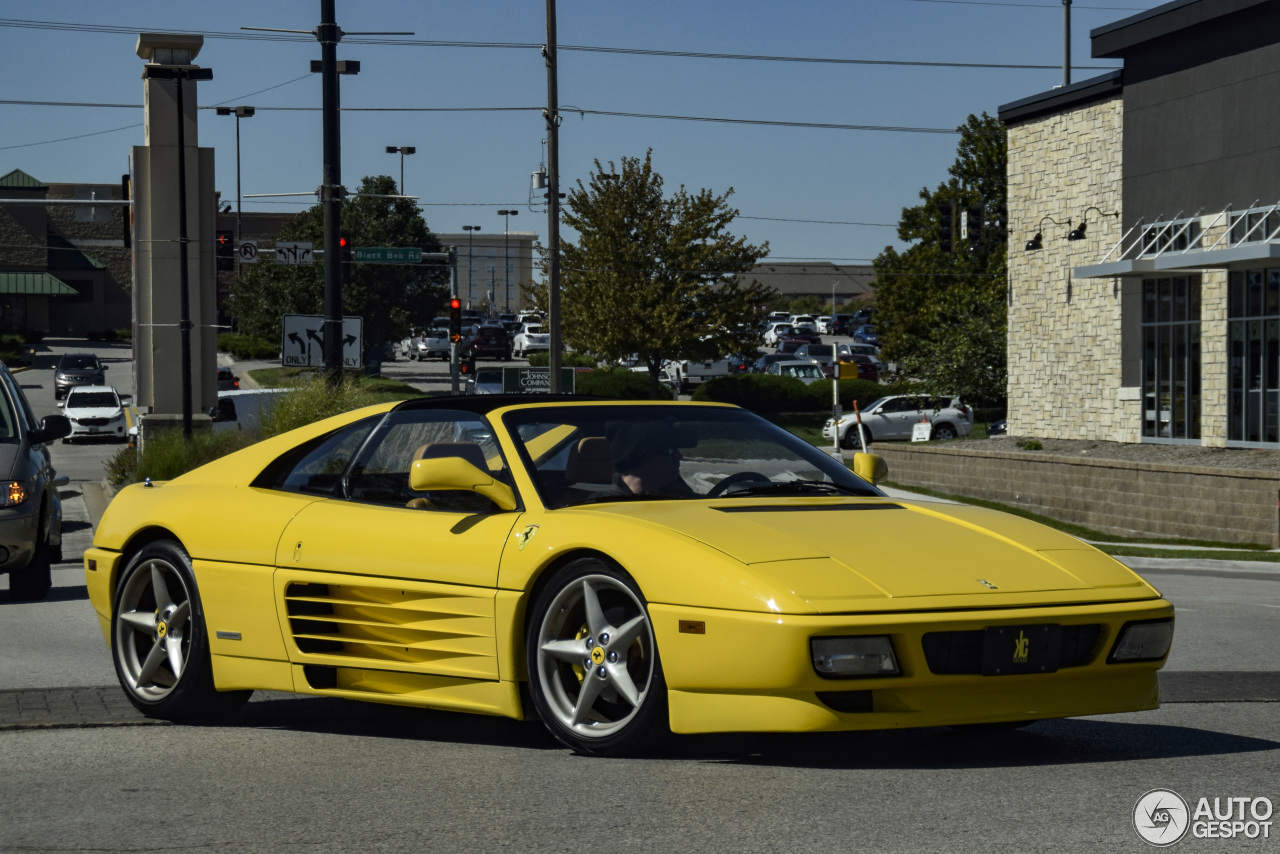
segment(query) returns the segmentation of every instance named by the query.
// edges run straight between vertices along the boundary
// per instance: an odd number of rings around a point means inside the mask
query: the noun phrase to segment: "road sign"
[[[310,264],[315,261],[312,242],[277,242],[275,246],[276,262],[281,264],[296,265]]]
[[[539,367],[505,367],[503,371],[503,394],[538,393],[550,393],[550,369]],[[562,390],[567,393],[574,393],[576,372],[573,367],[562,367]]]
[[[282,345],[282,367],[322,367],[324,363],[323,316],[315,315],[284,315],[283,320]],[[343,368],[353,370],[362,368],[362,317],[347,316],[343,318],[342,350]]]
[[[258,249],[256,240],[242,240],[239,245],[238,249],[238,253],[241,263],[256,263],[258,259]]]
[[[415,247],[357,247],[352,250],[352,260],[358,263],[411,264],[421,263],[422,253],[420,249]]]

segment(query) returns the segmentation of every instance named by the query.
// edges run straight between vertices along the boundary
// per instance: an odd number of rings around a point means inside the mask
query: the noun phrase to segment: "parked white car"
[[[512,342],[513,355],[518,358],[526,358],[529,353],[540,351],[550,351],[549,335],[540,323],[526,323],[516,335]]]
[[[813,362],[806,360],[777,361],[769,366],[767,373],[780,376],[788,376],[798,379],[806,384],[810,384],[825,379],[821,367]]]
[[[217,405],[206,410],[206,414],[211,415],[213,432],[239,431],[258,431],[266,414],[283,396],[294,389],[245,389],[218,393]]]
[[[103,385],[71,387],[67,392],[64,400],[57,404],[71,423],[71,434],[63,439],[64,443],[83,438],[102,437],[123,440],[127,438],[127,426],[122,402],[114,387]]]
[[[973,424],[973,411],[956,397],[890,396],[876,400],[862,412],[863,431],[867,442],[895,439],[911,439],[915,425],[923,420],[931,425],[930,438],[934,440],[951,439],[970,435]],[[838,424],[829,418],[823,427],[823,436],[830,441],[838,430],[841,447],[854,448],[859,446],[857,423],[854,413],[848,413],[841,418]]]
[[[763,338],[766,346],[776,347],[781,339],[788,337],[793,330],[793,325],[789,322],[780,322],[771,324],[764,334]]]

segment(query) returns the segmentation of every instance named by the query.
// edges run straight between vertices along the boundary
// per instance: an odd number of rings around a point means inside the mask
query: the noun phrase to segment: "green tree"
[[[362,317],[366,350],[376,351],[386,342],[400,339],[411,326],[425,326],[443,307],[448,294],[448,267],[437,263],[418,265],[351,264],[343,288],[342,314]],[[323,314],[323,265],[296,266],[268,263],[244,266],[231,291],[231,309],[242,332],[269,340],[280,340],[283,314]],[[350,197],[342,206],[341,229],[354,246],[383,247],[417,247],[426,252],[441,252],[439,241],[431,232],[411,199],[376,198],[371,195]],[[280,241],[311,241],[319,250],[323,245],[323,210],[319,203],[289,220],[278,235]],[[395,180],[388,176],[367,176],[361,181],[358,194],[397,195]]]
[[[563,223],[579,232],[577,244],[561,239],[562,334],[567,345],[608,362],[640,357],[649,367],[651,396],[660,397],[659,371],[666,360],[718,358],[730,353],[753,350],[758,343],[759,308],[770,300],[773,291],[741,279],[768,252],[767,244],[753,245],[727,231],[738,212],[726,204],[732,189],[718,195],[706,189],[691,194],[682,186],[671,196],[664,195],[662,177],[652,169],[650,150],[644,158],[623,157],[619,171],[611,161],[606,171],[598,160],[586,186],[580,179],[567,197]],[[545,285],[525,288],[538,306],[546,306]]]
[[[920,191],[921,205],[903,209],[897,235],[913,244],[901,253],[888,246],[874,261],[876,273],[876,323],[885,359],[896,363],[900,377],[919,381],[928,393],[957,394],[976,403],[992,404],[1004,400],[1007,392],[1006,353],[1006,242],[1001,230],[1006,200],[1006,137],[1003,124],[985,113],[980,117],[970,115],[960,131],[956,162],[948,169],[950,177],[932,192],[925,188]],[[954,252],[943,252],[939,244],[940,204],[951,202],[955,223]],[[985,226],[979,239],[959,240],[959,224],[969,206],[980,206]]]

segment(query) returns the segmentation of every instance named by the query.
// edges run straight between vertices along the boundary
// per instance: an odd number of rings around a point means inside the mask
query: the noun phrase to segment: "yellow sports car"
[[[966,506],[892,499],[871,484],[885,473],[882,459],[859,454],[853,470],[760,417],[724,404],[591,402],[565,397],[499,395],[426,399],[354,411],[260,443],[170,481],[129,486],[112,501],[85,556],[88,588],[127,696],[146,715],[179,720],[233,711],[257,688],[543,720],[557,738],[578,752],[606,754],[640,751],[669,732],[812,731],[1006,723],[1157,708],[1157,674],[1171,647],[1174,609],[1157,591],[1112,558],[1073,538],[1020,518]]]

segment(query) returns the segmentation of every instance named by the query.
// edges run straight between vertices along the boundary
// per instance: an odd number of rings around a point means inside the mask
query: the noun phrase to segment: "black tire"
[[[9,575],[9,596],[11,601],[40,601],[46,598],[51,588],[51,552],[45,535],[35,547],[32,559],[25,568]]]
[[[855,424],[849,426],[840,443],[842,448],[849,450],[861,450],[861,444],[859,440],[857,425]],[[872,443],[872,436],[870,431],[864,424],[863,429],[863,434],[867,446],[870,447]]]
[[[959,434],[955,426],[946,422],[934,424],[931,435],[931,439],[936,440],[948,440],[957,438]]]
[[[539,717],[558,740],[576,752],[591,755],[621,755],[641,753],[661,743],[670,735],[666,684],[645,599],[633,580],[617,565],[595,558],[580,558],[555,571],[533,605],[526,625],[526,659],[530,691]],[[583,696],[592,687],[595,693]]]
[[[221,717],[236,711],[250,698],[251,691],[218,692],[214,684],[207,631],[189,556],[179,544],[166,539],[148,544],[130,559],[115,590],[112,620],[112,655],[118,679],[130,702],[146,716],[170,720],[187,720]]]

